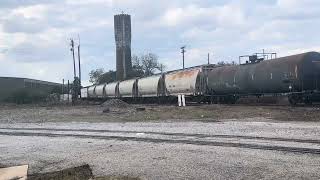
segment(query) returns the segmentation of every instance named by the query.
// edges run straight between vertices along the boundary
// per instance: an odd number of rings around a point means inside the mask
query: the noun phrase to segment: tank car
[[[106,97],[109,98],[115,98],[119,96],[119,91],[118,86],[119,88],[119,82],[114,82],[112,83],[106,84],[104,91]]]
[[[95,92],[95,87],[97,86],[94,85],[87,88],[89,89],[87,90],[88,94],[88,98],[95,98],[96,97]]]
[[[320,67],[320,54],[316,52],[309,52],[301,54],[295,55],[269,60],[265,60],[257,63],[253,63],[231,66],[217,67],[208,72],[208,89],[211,95],[228,95],[232,94],[236,95],[247,94],[253,94],[257,95],[271,93],[271,94],[284,93],[288,93],[290,103],[294,104],[298,102],[306,102],[311,101],[309,94],[319,90],[320,76],[319,77]]]
[[[139,80],[135,79],[131,79],[129,80],[121,81],[119,84],[119,95],[117,95],[121,98],[132,98],[137,97],[138,93],[137,82]]]
[[[106,97],[105,92],[105,88],[106,84],[99,84],[101,85],[96,85],[95,87],[94,94],[96,98],[105,98]]]
[[[172,72],[165,75],[165,79],[166,93],[167,96],[176,96],[180,94],[183,95],[193,95],[191,96],[203,95],[205,91],[206,87],[206,81],[201,68],[193,68],[191,69],[181,70]]]
[[[138,97],[157,97],[164,96],[165,94],[165,89],[164,78],[162,74],[158,74],[158,75],[149,76],[149,77],[140,78],[138,81]]]

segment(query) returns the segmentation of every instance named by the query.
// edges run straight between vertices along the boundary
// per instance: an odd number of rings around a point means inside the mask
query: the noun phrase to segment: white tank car
[[[206,87],[206,80],[202,72],[202,68],[191,68],[193,69],[188,69],[171,72],[165,75],[166,95],[170,96],[185,95],[200,95],[205,93]]]
[[[106,84],[99,84],[101,85],[97,85],[95,88],[95,96],[99,98],[104,98],[105,96],[104,87],[105,89]]]
[[[114,83],[107,84],[105,87],[105,93],[106,97],[110,98],[114,98],[118,97],[118,88],[119,82],[112,82]]]
[[[129,80],[123,81],[119,83],[119,97],[137,97],[137,79],[133,79]]]
[[[145,77],[138,80],[138,96],[141,97],[156,97],[165,95],[165,91],[163,75],[159,74],[161,75],[156,75],[148,77]]]
[[[96,97],[95,92],[95,87],[97,86],[94,85],[89,87],[88,88],[88,96],[89,98],[93,98]]]

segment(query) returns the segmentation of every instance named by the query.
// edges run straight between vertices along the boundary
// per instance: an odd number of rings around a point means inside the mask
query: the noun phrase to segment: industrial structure
[[[116,76],[117,80],[124,80],[129,78],[131,74],[132,70],[131,53],[131,19],[130,15],[124,14],[114,15],[114,28],[115,32],[116,52]]]
[[[9,77],[0,77],[0,101],[18,102],[25,103],[25,101],[41,100],[39,99],[44,98],[45,98],[50,94],[56,91],[60,92],[62,87],[62,84],[44,81],[32,79],[25,78]]]

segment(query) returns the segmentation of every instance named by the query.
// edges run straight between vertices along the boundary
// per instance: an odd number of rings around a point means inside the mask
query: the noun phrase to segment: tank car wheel
[[[296,105],[298,101],[296,97],[292,95],[291,94],[288,98],[290,104],[294,106]]]
[[[238,96],[234,95],[230,97],[230,102],[231,104],[235,104],[237,101],[238,100]]]
[[[228,104],[235,104],[237,100],[237,96],[233,95],[228,95],[230,96],[224,96],[223,99],[223,103]]]
[[[304,99],[304,103],[307,105],[312,105],[312,101],[310,97],[311,96],[305,96]]]

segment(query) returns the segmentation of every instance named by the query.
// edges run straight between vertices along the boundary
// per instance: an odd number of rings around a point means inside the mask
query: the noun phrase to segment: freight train
[[[97,99],[119,98],[128,101],[134,101],[138,102],[147,101],[157,101],[159,102],[175,100],[178,95],[185,95],[190,101],[235,103],[241,97],[253,95],[258,97],[266,95],[271,95],[276,96],[283,95],[287,96],[290,103],[294,105],[298,103],[304,103],[309,104],[320,100],[320,53],[316,52],[309,52],[301,54],[268,60],[260,60],[237,65],[226,65],[222,66],[216,65],[205,65],[154,75],[149,77],[135,78],[119,82],[89,86],[81,89],[82,98]]]

